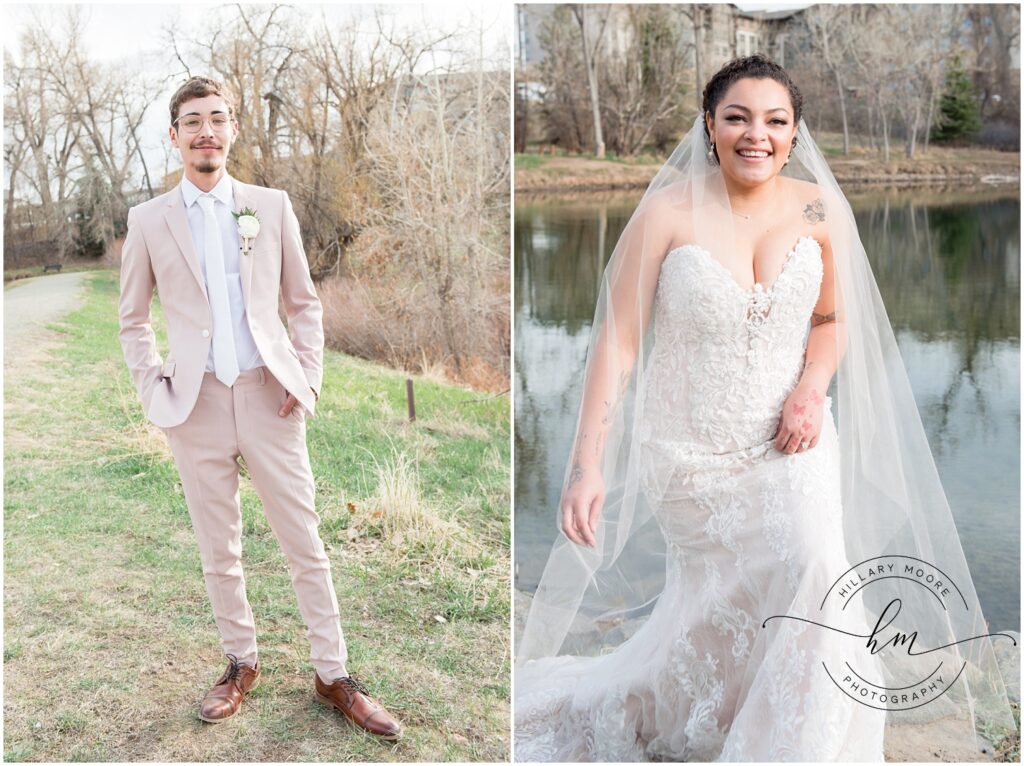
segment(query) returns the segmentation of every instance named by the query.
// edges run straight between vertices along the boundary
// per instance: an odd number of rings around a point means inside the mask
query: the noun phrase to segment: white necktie
[[[232,386],[239,373],[239,369],[234,340],[230,304],[227,287],[220,227],[214,212],[215,198],[207,193],[197,197],[204,214],[205,267],[208,296],[213,316],[213,335],[212,339],[215,374],[217,378],[227,386]]]

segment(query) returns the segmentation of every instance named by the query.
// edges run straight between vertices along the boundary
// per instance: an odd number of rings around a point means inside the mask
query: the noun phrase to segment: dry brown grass
[[[453,311],[461,312],[460,325],[468,330],[459,333],[460,363],[456,364],[436,314],[424,308],[420,289],[410,275],[395,274],[389,277],[379,275],[363,280],[350,276],[333,278],[320,283],[317,288],[324,308],[324,328],[327,345],[337,350],[417,374],[486,391],[504,391],[509,389],[509,356],[510,338],[508,297],[497,290],[479,296],[480,305],[452,307]],[[474,316],[482,317],[480,322],[474,322]]]
[[[383,458],[368,453],[368,461],[373,467],[376,490],[367,501],[356,506],[350,529],[367,532],[383,540],[391,551],[403,558],[410,550],[424,551],[438,564],[446,563],[453,557],[464,560],[471,559],[480,553],[481,546],[469,538],[462,527],[436,508],[424,498],[417,463],[406,453],[394,450],[391,455]]]

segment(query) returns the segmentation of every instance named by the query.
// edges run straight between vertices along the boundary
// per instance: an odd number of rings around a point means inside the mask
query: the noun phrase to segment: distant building
[[[543,60],[545,53],[539,41],[540,31],[543,24],[555,11],[558,5],[554,4],[516,4],[516,32],[515,51],[517,66],[524,68],[538,63]],[[602,5],[588,6],[587,29],[589,33],[596,34],[606,11],[609,15],[602,41],[602,51],[613,55],[624,54],[631,49],[633,42],[629,23],[629,9],[627,5]],[[566,14],[567,21],[575,26],[577,22],[571,11]]]
[[[800,52],[803,9],[743,11],[734,5],[718,3],[703,5],[703,59],[706,70],[713,71],[731,59],[763,52],[784,67]],[[518,4],[516,8],[516,66],[524,71],[542,61],[545,53],[539,42],[540,31],[543,24],[554,12],[557,6],[553,4]],[[612,9],[605,32],[604,49],[606,53],[626,53],[633,45],[627,5],[596,6],[588,22],[597,28],[597,9]],[[680,44],[685,47],[689,65],[694,66],[694,30],[690,17],[679,12]]]
[[[515,25],[516,34],[515,43],[515,54],[517,67],[522,68],[538,63],[544,58],[544,52],[539,43],[539,31],[544,19],[553,13],[555,5],[551,4],[516,4]]]
[[[733,47],[736,56],[746,56],[755,53],[763,53],[784,67],[800,54],[802,47],[799,42],[802,38],[800,31],[804,29],[803,9],[795,10],[765,11],[741,11],[737,9],[733,15],[732,22],[736,38]]]

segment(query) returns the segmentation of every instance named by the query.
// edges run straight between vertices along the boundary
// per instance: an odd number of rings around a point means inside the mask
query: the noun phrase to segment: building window
[[[737,54],[740,56],[746,56],[753,55],[759,49],[759,38],[755,33],[742,31],[737,31]]]

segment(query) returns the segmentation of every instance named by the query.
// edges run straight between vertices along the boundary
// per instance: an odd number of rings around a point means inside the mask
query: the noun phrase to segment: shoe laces
[[[358,679],[351,675],[339,679],[343,685],[352,692],[357,692],[368,696],[370,695],[369,691]]]
[[[238,661],[236,656],[231,654],[227,654],[230,663],[225,675],[224,682],[236,680],[240,677],[242,665]]]

